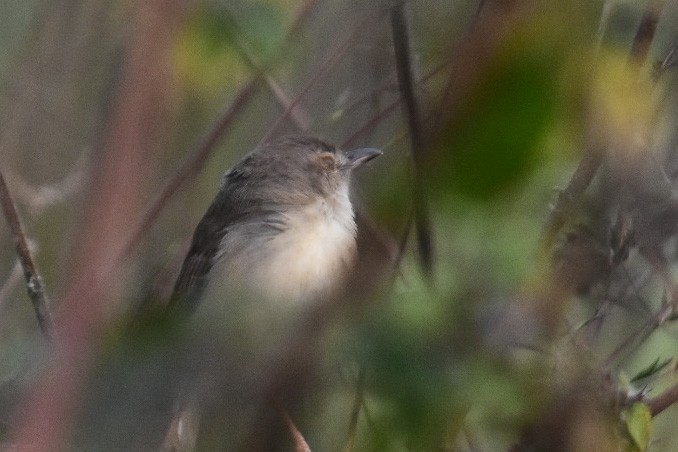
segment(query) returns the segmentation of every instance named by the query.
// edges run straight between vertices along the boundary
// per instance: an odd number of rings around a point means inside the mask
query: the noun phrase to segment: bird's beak
[[[351,164],[352,167],[356,167],[362,165],[370,160],[383,154],[381,150],[374,148],[362,148],[346,151],[345,154]]]

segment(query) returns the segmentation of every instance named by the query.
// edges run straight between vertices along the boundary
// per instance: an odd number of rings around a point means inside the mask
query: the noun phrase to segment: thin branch
[[[652,77],[654,82],[657,82],[665,72],[674,67],[675,67],[678,62],[678,45],[674,45],[667,54],[661,61],[657,63],[653,70]]]
[[[674,311],[674,306],[670,303],[663,303],[655,315],[645,320],[641,326],[627,337],[608,357],[603,364],[603,368],[607,368],[611,367],[613,363],[621,359],[635,345],[644,342],[655,330],[663,325],[666,321],[670,319]]]
[[[299,9],[286,37],[288,41],[296,36],[300,31],[303,25],[308,19],[317,3],[318,3],[318,0],[306,0]]]
[[[195,402],[189,401],[179,412],[175,414],[166,433],[163,443],[158,452],[194,451],[196,447],[197,435],[199,430],[200,416]]]
[[[19,175],[8,170],[5,173],[6,180],[13,188],[13,194],[18,203],[26,205],[31,209],[31,213],[37,213],[45,208],[64,201],[81,189],[85,178],[87,165],[89,154],[87,150],[83,150],[71,169],[62,179],[54,183],[37,186],[33,186],[26,181]]]
[[[579,199],[590,184],[598,169],[602,161],[603,153],[597,150],[589,149],[580,162],[566,188],[558,193],[558,197],[555,204],[552,208],[545,224],[543,236],[543,241],[544,251],[549,250],[557,234],[564,225],[576,202]]]
[[[391,21],[397,71],[400,88],[404,102],[405,110],[408,121],[414,169],[413,181],[412,185],[417,241],[422,267],[426,276],[431,276],[433,268],[433,250],[431,225],[423,181],[424,173],[423,162],[426,146],[418,98],[416,94],[410,54],[409,30],[404,10],[404,3],[398,3],[391,9]]]
[[[602,8],[601,15],[595,37],[594,44],[596,49],[599,50],[602,45],[609,21],[614,4],[616,0],[605,0]]]
[[[260,81],[259,77],[254,77],[244,86],[240,90],[231,103],[216,120],[208,131],[199,142],[188,161],[181,167],[156,199],[123,249],[120,258],[128,256],[136,247],[138,243],[162,210],[177,191],[185,182],[200,171],[223,135],[233,122],[246,103],[256,90]]]
[[[656,31],[656,28],[660,18],[661,13],[666,0],[649,0],[633,42],[631,52],[631,58],[632,62],[639,66],[643,64],[647,58],[650,46]]]
[[[29,297],[33,305],[39,326],[45,336],[50,338],[53,330],[53,323],[49,305],[49,301],[45,291],[43,280],[37,270],[23,229],[15,206],[12,200],[3,175],[0,171],[0,202],[2,205],[3,212],[11,230],[15,244],[17,253],[23,269],[26,282],[26,286]]]
[[[285,91],[275,78],[274,78],[269,74],[262,71],[261,74],[274,97],[281,108],[285,111],[290,110],[289,116],[296,128],[302,132],[306,132],[309,130],[311,122],[309,116],[299,105],[293,106],[291,98]]]
[[[672,405],[678,402],[678,383],[675,384],[657,396],[645,401],[646,405],[648,406],[653,417],[659,414]]]
[[[157,101],[168,87],[173,44],[185,11],[178,0],[150,0],[136,4],[133,23],[121,69],[121,76],[107,123],[107,130],[101,142],[102,147],[83,210],[83,221],[71,258],[71,277],[59,307],[59,321],[55,323],[54,346],[49,360],[17,406],[16,426],[10,436],[20,451],[68,450],[76,418],[87,397],[84,391],[102,339],[102,328],[111,312],[109,302],[119,300],[121,278],[119,257],[133,231],[144,180],[148,177],[148,170],[153,161],[148,160],[148,146],[159,131],[160,122],[156,121],[163,110]]]
[[[546,222],[544,238],[545,249],[549,249],[553,239],[565,222],[573,206],[590,184],[603,160],[603,151],[592,149],[588,149],[572,177],[566,189],[561,192]],[[639,66],[645,61],[655,32],[661,10],[664,4],[664,0],[650,0],[648,4],[635,37],[630,54],[630,61]]]
[[[332,69],[338,64],[346,53],[351,48],[361,35],[363,28],[369,23],[375,21],[374,15],[367,15],[360,23],[355,26],[347,38],[336,47],[330,54],[323,64],[315,73],[305,85],[300,92],[273,124],[259,142],[260,145],[270,140],[274,135],[280,125],[284,122],[294,109],[315,85],[328,75]]]
[[[636,344],[641,343],[668,320],[675,310],[674,290],[668,274],[660,269],[659,274],[663,275],[662,279],[665,284],[667,300],[655,315],[644,322],[638,330],[628,336],[608,357],[604,363],[604,367],[609,367],[632,348]],[[665,0],[649,0],[633,42],[630,55],[630,61],[638,67],[644,63],[649,52],[650,45],[654,36],[659,19]],[[653,267],[657,269],[656,261],[646,255],[645,257]],[[666,63],[671,60],[671,53],[665,59]]]
[[[288,110],[290,111],[289,117],[297,129],[303,132],[308,130],[310,122],[308,116],[299,105],[293,105],[289,95],[284,90],[276,79],[269,73],[266,65],[259,64],[250,54],[245,46],[235,33],[231,38],[231,40],[241,58],[250,69],[253,72],[264,80],[269,90],[278,104],[284,112]],[[229,19],[233,24],[233,28],[236,28],[234,19],[230,16]]]
[[[344,140],[340,146],[341,148],[348,149],[358,141],[358,139],[369,133],[382,121],[397,109],[401,101],[400,98],[394,101],[368,121],[364,125],[345,140]]]
[[[255,74],[240,90],[208,130],[194,150],[190,153],[191,157],[177,172],[154,202],[122,251],[120,258],[128,256],[136,247],[138,243],[179,188],[188,180],[200,171],[222,137],[230,127],[237,116],[255,92],[261,81],[259,74]],[[285,39],[287,43],[299,32],[304,23],[309,17],[318,0],[306,0],[301,7],[290,28]]]
[[[279,411],[284,420],[287,427],[292,437],[294,443],[295,449],[294,447],[295,452],[311,452],[310,447],[303,436],[287,413],[283,410],[279,408]]]
[[[354,145],[361,138],[369,133],[387,117],[396,110],[402,101],[400,96],[392,102],[386,107],[375,115],[349,137],[343,141],[340,147],[347,149]],[[433,77],[437,75],[452,62],[449,59],[448,61],[438,66],[431,71],[418,81],[420,84],[428,81]],[[376,90],[368,94],[371,95],[381,89],[388,89],[384,87]],[[356,105],[357,101],[352,105]]]
[[[372,100],[375,96],[383,94],[392,94],[399,95],[399,86],[395,83],[386,83],[363,94],[344,107],[342,112],[342,116],[346,116],[346,115],[362,106],[364,104]],[[420,78],[418,82],[420,84],[427,82],[432,78],[438,75],[452,63],[452,59],[448,58],[429,72],[423,77]],[[400,99],[398,96],[398,100],[400,103]]]

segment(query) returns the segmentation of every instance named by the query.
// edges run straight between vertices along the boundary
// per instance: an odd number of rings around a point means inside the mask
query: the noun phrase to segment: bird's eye
[[[315,156],[315,160],[320,169],[327,171],[334,171],[336,168],[336,160],[334,155],[330,152],[321,152]]]

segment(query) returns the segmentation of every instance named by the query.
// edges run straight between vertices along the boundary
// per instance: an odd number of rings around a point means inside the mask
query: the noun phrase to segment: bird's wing
[[[217,197],[199,223],[194,233],[191,246],[184,261],[174,288],[173,294],[167,309],[193,312],[199,303],[201,296],[207,285],[209,273],[213,265],[218,252],[221,241],[228,232],[229,226],[234,220],[230,203],[227,194],[222,192]]]

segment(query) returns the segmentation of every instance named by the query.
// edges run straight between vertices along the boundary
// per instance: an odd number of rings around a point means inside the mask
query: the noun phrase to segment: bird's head
[[[270,200],[285,204],[302,204],[319,197],[331,198],[340,194],[348,193],[348,187],[353,169],[382,154],[380,150],[372,148],[364,148],[344,151],[315,138],[299,136],[283,138],[257,148],[227,175],[231,182],[240,177],[247,179],[249,188],[258,191],[263,199]]]

